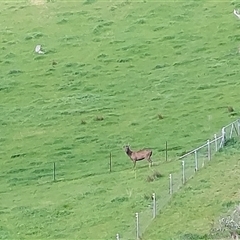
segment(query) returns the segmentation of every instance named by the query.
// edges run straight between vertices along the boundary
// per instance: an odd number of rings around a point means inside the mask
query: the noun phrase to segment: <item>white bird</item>
[[[37,45],[35,48],[35,52],[40,54],[44,54],[43,50],[42,52],[41,49],[41,45]]]
[[[238,17],[240,20],[240,16],[239,11],[234,9],[233,14],[234,12],[234,15]]]

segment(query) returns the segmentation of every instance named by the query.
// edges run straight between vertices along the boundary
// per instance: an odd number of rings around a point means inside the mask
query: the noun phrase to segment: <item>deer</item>
[[[136,166],[136,162],[139,161],[144,160],[144,159],[148,161],[149,163],[149,169],[152,165],[152,161],[151,158],[152,154],[152,150],[148,149],[144,149],[137,151],[132,151],[130,148],[129,144],[125,146],[124,149],[126,153],[130,158],[133,162],[134,166],[132,167],[135,168]]]

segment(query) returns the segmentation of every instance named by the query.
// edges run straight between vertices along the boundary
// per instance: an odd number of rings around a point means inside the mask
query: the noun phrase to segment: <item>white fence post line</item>
[[[203,162],[198,159],[198,150],[202,149],[206,149],[206,144],[208,153],[207,154],[208,160],[211,160],[212,156],[213,153],[214,155],[214,145],[212,151],[211,150],[211,143],[212,145],[214,141],[215,143],[215,150],[216,152],[220,150],[220,149],[224,147],[228,139],[235,135],[234,131],[240,138],[240,118],[233,122],[221,128],[221,136],[217,136],[217,134],[214,134],[214,139],[210,141],[211,140],[207,140],[207,144],[205,143],[201,146],[179,157],[179,160],[183,159],[187,156],[189,156],[194,153],[195,165],[195,172],[196,170],[197,172],[198,168],[202,168],[199,165],[202,162],[202,167],[205,165],[206,157],[203,158]],[[141,238],[139,227],[140,229],[139,222],[139,213],[136,213],[135,218],[136,216],[136,236],[137,240]],[[155,218],[157,213],[156,208],[157,210],[156,203],[156,196],[154,192],[152,196],[153,202],[153,218]],[[186,184],[185,167],[185,162],[186,161],[182,160],[182,184]],[[169,173],[169,194],[173,194],[173,175]],[[116,233],[116,240],[120,240],[120,235]]]
[[[208,159],[210,162],[211,158],[211,147],[210,140],[207,140],[208,154]]]
[[[214,134],[215,146],[215,150],[217,153],[218,149],[217,136],[217,134]]]
[[[153,218],[157,217],[156,216],[156,195],[154,192],[152,196],[153,202]]]
[[[136,239],[139,240],[139,213],[136,213]]]
[[[185,184],[185,161],[182,161],[182,183]]]
[[[169,177],[169,194],[172,195],[173,191],[173,185],[172,178],[172,174],[170,174]]]
[[[194,153],[195,161],[195,171],[198,171],[198,155],[196,149]]]

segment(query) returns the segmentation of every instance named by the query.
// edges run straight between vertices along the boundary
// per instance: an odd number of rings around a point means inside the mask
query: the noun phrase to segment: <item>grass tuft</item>
[[[148,175],[146,181],[149,182],[153,182],[154,181],[154,177],[152,175]]]
[[[159,172],[155,170],[152,176],[154,179],[160,178],[164,176]]]
[[[101,116],[96,116],[95,119],[95,121],[103,121],[105,119]]]

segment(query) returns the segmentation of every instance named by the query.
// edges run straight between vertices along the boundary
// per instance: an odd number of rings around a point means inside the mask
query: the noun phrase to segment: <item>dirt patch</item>
[[[43,5],[47,2],[44,0],[30,0],[30,3],[33,5]]]

